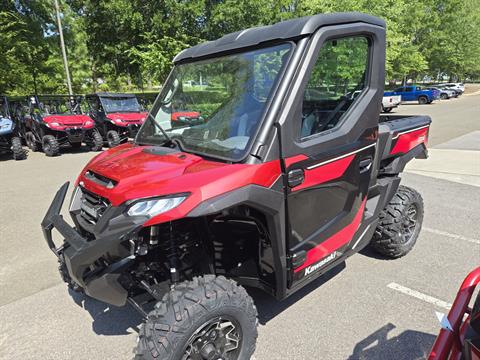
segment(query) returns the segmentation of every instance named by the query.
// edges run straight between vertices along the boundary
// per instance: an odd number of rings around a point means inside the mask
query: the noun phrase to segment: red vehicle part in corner
[[[462,322],[463,318],[467,311],[467,308],[476,287],[480,282],[480,267],[476,267],[464,280],[460,288],[450,311],[448,315],[448,319],[452,327],[453,332],[442,328],[433,346],[430,354],[427,360],[460,360],[462,355],[462,342],[468,319]]]

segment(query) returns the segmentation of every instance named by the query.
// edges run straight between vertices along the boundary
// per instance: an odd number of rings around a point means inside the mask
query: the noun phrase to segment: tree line
[[[480,0],[209,0],[61,0],[60,5],[68,57],[74,92],[83,93],[94,91],[145,91],[160,86],[168,74],[175,54],[187,47],[220,37],[224,34],[255,26],[270,24],[295,17],[341,11],[357,11],[379,16],[387,21],[387,52],[386,79],[392,83],[406,79],[436,81],[446,79],[464,81],[480,79]],[[30,93],[67,93],[53,0],[0,0],[0,93],[19,95]]]

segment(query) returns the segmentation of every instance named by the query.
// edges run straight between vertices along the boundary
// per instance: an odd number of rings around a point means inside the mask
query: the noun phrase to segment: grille
[[[109,206],[110,205],[108,200],[98,195],[88,191],[82,188],[81,207],[81,211],[80,216],[86,221],[91,224],[96,224],[97,222]]]
[[[85,177],[92,181],[93,181],[101,185],[110,189],[117,185],[117,181],[113,180],[94,172],[90,170],[89,170],[85,172]]]

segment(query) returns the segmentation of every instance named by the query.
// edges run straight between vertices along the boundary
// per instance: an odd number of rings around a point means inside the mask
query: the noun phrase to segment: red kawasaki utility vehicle
[[[86,143],[92,151],[98,151],[102,149],[103,143],[100,135],[96,129],[94,121],[87,115],[82,112],[82,108],[84,97],[76,95],[71,96],[67,95],[49,95],[47,96],[29,96],[24,107],[23,114],[19,116],[21,125],[22,134],[29,148],[33,151],[37,151],[41,149],[48,156],[56,156],[60,154],[61,147],[65,145],[69,145],[74,148],[80,148],[82,143]]]
[[[257,312],[252,299],[242,286],[257,287],[279,299],[285,299],[369,244],[386,257],[395,258],[405,255],[413,248],[421,228],[423,216],[423,200],[415,190],[400,185],[400,174],[409,160],[425,157],[430,118],[423,116],[380,116],[385,70],[385,22],[375,17],[356,13],[341,13],[307,17],[227,35],[220,39],[184,50],[174,60],[174,67],[134,142],[118,146],[97,156],[88,163],[77,179],[69,210],[74,226],[69,225],[59,213],[69,185],[65,183],[57,193],[42,223],[45,239],[59,260],[61,276],[71,287],[101,301],[119,306],[129,303],[145,316],[136,351],[138,359],[249,359],[254,351],[257,334]],[[171,109],[202,113],[208,121],[181,127],[172,126]],[[201,75],[206,85],[193,97],[182,84],[196,81]],[[52,229],[58,230],[66,241],[57,247],[52,240]],[[146,296],[157,305],[147,314],[143,304]],[[307,90],[315,89],[316,97],[305,96]]]
[[[134,94],[123,94],[98,93],[85,96],[90,106],[90,116],[95,120],[96,126],[105,141],[110,148],[128,140],[129,136],[131,138],[135,137],[140,127],[143,123],[147,115]]]
[[[478,294],[472,309],[468,307],[476,287],[480,284],[480,266],[471,272],[464,280],[458,292],[449,314],[441,320],[442,327],[429,356],[428,360],[480,360],[480,294]]]

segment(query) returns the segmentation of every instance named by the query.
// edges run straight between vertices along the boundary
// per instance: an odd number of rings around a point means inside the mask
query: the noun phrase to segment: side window
[[[405,92],[412,92],[413,90],[413,88],[411,87],[406,87],[405,90]]]
[[[363,36],[356,36],[329,40],[324,43],[320,51],[303,96],[301,138],[303,138],[332,129],[338,124],[347,110],[351,107],[367,84],[367,77],[369,53],[369,40]]]

